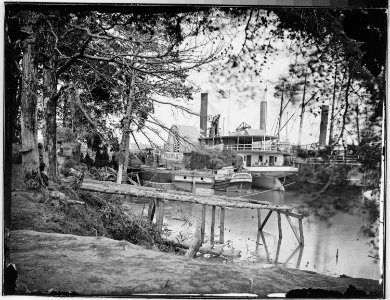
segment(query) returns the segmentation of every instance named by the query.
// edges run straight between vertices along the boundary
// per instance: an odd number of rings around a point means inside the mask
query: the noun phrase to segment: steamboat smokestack
[[[267,101],[261,101],[260,110],[260,130],[264,130],[265,133],[266,131],[266,127],[267,109]]]
[[[208,93],[201,93],[201,101],[200,120],[200,133],[205,137],[207,137],[207,115],[208,97]]]
[[[328,118],[329,106],[327,105],[322,105],[321,120],[320,127],[319,146],[326,146],[326,139],[328,122]]]
[[[263,99],[260,104],[260,130],[263,130],[265,135],[266,131],[267,113],[267,88],[266,86],[263,93]]]

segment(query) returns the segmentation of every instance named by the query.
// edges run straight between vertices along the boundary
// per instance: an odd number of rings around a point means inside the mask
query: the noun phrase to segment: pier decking
[[[156,214],[156,222],[159,230],[162,230],[163,223],[164,207],[165,201],[178,201],[198,204],[202,205],[201,240],[204,241],[207,206],[212,206],[212,217],[210,241],[214,244],[214,237],[215,217],[216,207],[220,207],[220,243],[224,243],[224,216],[226,207],[235,208],[242,208],[257,209],[258,215],[258,231],[261,232],[266,224],[272,213],[277,212],[278,220],[279,237],[282,237],[281,214],[285,215],[300,245],[304,244],[303,228],[302,223],[303,215],[291,212],[292,208],[287,206],[281,206],[270,203],[266,201],[262,201],[247,199],[239,197],[215,196],[211,196],[199,195],[186,192],[176,191],[171,191],[149,187],[129,185],[127,184],[119,184],[107,181],[84,180],[80,189],[94,192],[98,192],[148,198],[150,202],[148,216],[151,222]],[[299,225],[299,235],[294,227],[290,217],[297,218]],[[263,222],[261,221],[261,209],[269,210]]]

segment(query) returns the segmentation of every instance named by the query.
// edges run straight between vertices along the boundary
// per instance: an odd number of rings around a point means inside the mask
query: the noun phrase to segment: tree
[[[37,95],[38,91],[36,78],[37,72],[38,56],[36,42],[36,36],[31,34],[23,40],[22,45],[23,58],[22,61],[22,74],[20,91],[21,97],[21,128],[22,150],[22,154],[23,174],[25,182],[31,187],[35,188],[39,188],[39,159],[37,137],[37,118],[36,114],[37,104]],[[33,14],[29,15],[23,15],[26,25],[22,30],[29,33],[35,29],[27,24],[35,21],[36,15]]]

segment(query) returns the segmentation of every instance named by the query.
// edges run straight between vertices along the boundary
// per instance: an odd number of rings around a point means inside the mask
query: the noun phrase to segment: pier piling
[[[206,213],[206,205],[202,205],[202,212],[201,229],[201,242],[203,245],[204,240],[205,232]]]
[[[211,222],[210,239],[210,244],[213,245],[214,245],[214,238],[215,232],[214,234],[215,224],[215,215],[216,207],[214,206],[212,206],[212,213],[211,217],[212,216]]]
[[[304,239],[303,230],[302,219],[299,219],[299,223],[300,237],[300,244],[303,245],[304,245]]]
[[[260,227],[259,229],[261,232],[267,222],[272,213],[272,209],[271,211],[270,209],[266,217]]]
[[[148,219],[151,223],[153,221],[154,217],[156,204],[156,200],[154,199],[150,199],[149,202],[148,215]]]
[[[225,212],[225,208],[223,207],[221,207],[220,216],[220,244],[223,244],[224,242],[224,226]]]
[[[282,233],[281,220],[281,216],[279,212],[277,212],[278,222],[279,238],[280,241],[282,238]]]

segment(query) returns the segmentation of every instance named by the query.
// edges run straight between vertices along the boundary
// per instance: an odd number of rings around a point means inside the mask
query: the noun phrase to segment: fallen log
[[[224,249],[224,244],[219,244],[221,245],[216,245],[212,246],[212,245],[201,246],[198,250],[197,252],[204,254],[208,254],[218,256],[233,258],[236,258],[241,257],[241,250],[236,250],[232,248],[228,249],[229,250]],[[183,242],[179,242],[168,239],[165,239],[168,241],[172,243],[178,247],[188,249],[192,246],[190,243]]]
[[[281,212],[282,213],[290,211],[292,207],[284,206],[280,206],[266,202],[258,203],[251,203],[250,200],[237,197],[215,196],[217,195],[207,196],[194,194],[186,192],[176,191],[165,191],[149,187],[127,185],[125,184],[120,185],[112,182],[89,180],[84,180],[81,186],[82,190],[105,193],[126,195],[156,199],[175,201],[187,202],[205,205],[227,207],[237,208],[264,209],[268,209]]]

